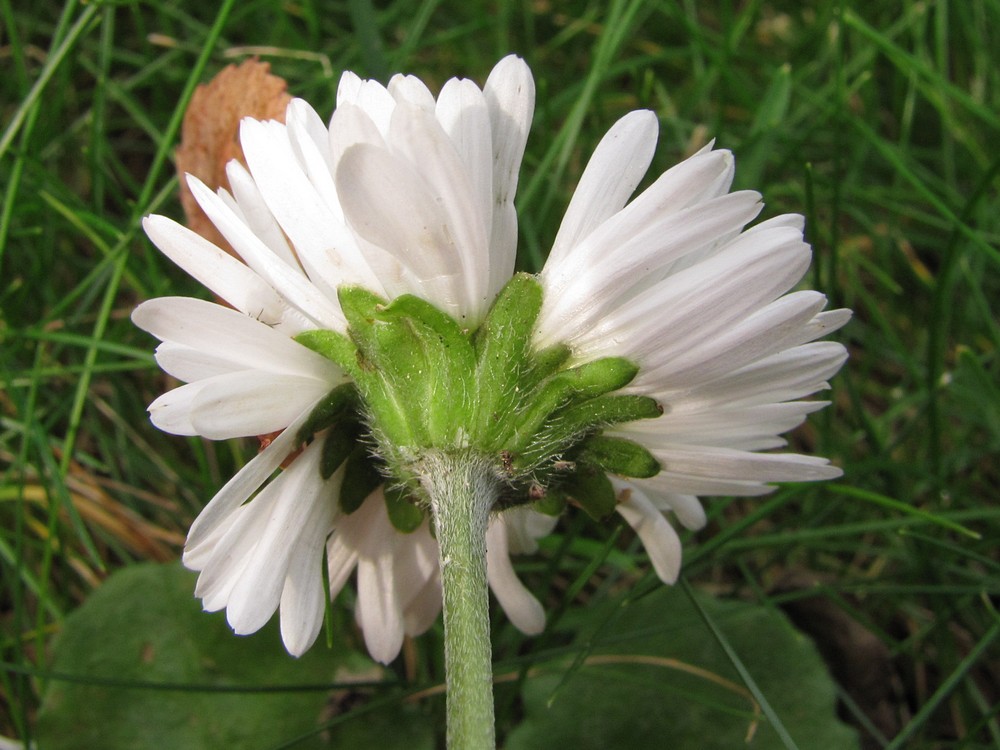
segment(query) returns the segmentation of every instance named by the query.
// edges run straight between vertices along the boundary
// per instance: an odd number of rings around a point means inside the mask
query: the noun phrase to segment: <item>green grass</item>
[[[710,527],[686,540],[686,577],[691,584],[784,606],[819,594],[879,643],[889,657],[887,715],[864,719],[864,702],[845,694],[846,710],[869,731],[870,747],[1000,748],[998,629],[1000,488],[1000,323],[995,312],[1000,284],[1000,0],[900,0],[896,3],[654,0],[548,3],[505,0],[485,4],[429,0],[211,3],[0,3],[3,72],[0,78],[0,587],[0,734],[29,739],[49,646],[62,621],[110,570],[141,560],[173,557],[194,514],[252,447],[179,439],[152,429],[144,408],[165,386],[146,337],[127,318],[137,301],[164,294],[206,294],[150,247],[137,222],[151,210],[180,218],[171,157],[185,100],[196,85],[252,47],[324,115],[331,112],[337,77],[345,67],[370,76],[412,71],[436,87],[455,74],[482,81],[497,59],[511,50],[527,58],[540,95],[519,189],[523,268],[537,270],[588,155],[613,120],[637,106],[655,109],[662,137],[651,174],[657,174],[711,137],[737,155],[737,187],[762,191],[769,215],[803,211],[816,255],[810,283],[856,315],[841,335],[853,356],[831,391],[834,404],[792,437],[795,445],[833,458],[846,472],[838,484],[786,487],[761,500],[709,500]],[[574,608],[560,594],[611,600],[654,587],[631,534],[577,520],[563,526],[522,569],[555,613]],[[502,626],[496,636],[500,659],[513,659],[525,644]],[[420,652],[433,675],[433,644]]]

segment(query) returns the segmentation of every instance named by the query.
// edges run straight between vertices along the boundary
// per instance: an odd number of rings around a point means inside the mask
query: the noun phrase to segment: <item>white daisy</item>
[[[628,114],[606,135],[586,168],[540,277],[513,274],[518,226],[512,203],[533,106],[533,81],[524,62],[512,56],[498,63],[482,91],[469,81],[449,80],[436,99],[417,78],[396,76],[387,87],[344,74],[329,127],[299,99],[289,105],[286,124],[245,120],[240,131],[247,169],[234,162],[227,170],[232,193],[189,180],[195,198],[244,263],[162,216],[146,219],[146,232],[163,252],[233,307],[174,297],[146,302],[135,311],[134,321],[160,339],[156,360],[186,384],[153,401],[150,416],[164,431],[219,439],[277,434],[211,501],[190,530],[183,561],[200,573],[196,591],[207,609],[224,609],[237,633],[256,631],[279,609],[284,642],[292,654],[301,654],[317,637],[326,603],[357,572],[356,618],[372,656],[385,663],[396,656],[405,635],[423,632],[436,619],[453,566],[442,569],[438,540],[455,538],[433,495],[428,467],[452,467],[464,486],[492,515],[467,524],[485,535],[485,577],[512,622],[527,634],[544,628],[543,607],[515,576],[509,554],[529,551],[550,531],[560,504],[570,499],[598,518],[616,510],[637,531],[663,581],[677,579],[681,544],[664,511],[692,529],[705,523],[698,495],[761,495],[771,482],[820,480],[840,475],[823,459],[764,451],[784,446],[779,436],[825,404],[799,400],[823,388],[845,359],[843,346],[813,341],[846,322],[848,311],[821,312],[826,300],[815,291],[790,292],[810,262],[800,217],[782,216],[746,229],[762,208],[756,192],[731,192],[733,157],[708,148],[669,171],[627,206],[656,148],[657,118],[647,111]],[[422,510],[427,503],[438,513],[436,539]],[[322,590],[321,561],[325,550],[331,590]]]

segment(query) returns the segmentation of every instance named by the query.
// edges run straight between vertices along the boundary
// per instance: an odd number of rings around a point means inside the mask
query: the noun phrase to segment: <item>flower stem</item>
[[[440,551],[440,567],[442,572],[447,702],[447,745],[450,750],[493,750],[495,745],[489,605],[486,572],[486,532],[490,511],[496,499],[499,486],[494,474],[486,461],[472,453],[433,453],[421,462],[421,482],[430,499]]]

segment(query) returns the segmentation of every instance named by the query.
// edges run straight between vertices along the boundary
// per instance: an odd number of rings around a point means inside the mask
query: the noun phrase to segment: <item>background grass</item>
[[[651,0],[598,2],[399,0],[393,2],[91,3],[0,0],[0,306],[0,535],[1,734],[29,738],[48,645],[63,619],[111,570],[138,560],[174,558],[190,519],[254,447],[167,437],[149,426],[144,406],[164,388],[148,339],[127,320],[137,301],[164,294],[205,294],[146,242],[137,223],[149,211],[180,217],[171,157],[186,96],[225,64],[257,53],[322,113],[329,114],[341,69],[384,79],[396,70],[417,73],[435,88],[454,74],[482,81],[497,59],[512,50],[525,57],[536,75],[539,101],[519,188],[523,268],[537,269],[587,157],[609,124],[632,108],[649,107],[660,116],[661,138],[652,175],[711,139],[737,154],[737,187],[759,189],[767,202],[766,215],[804,211],[816,255],[810,283],[856,314],[843,336],[853,356],[832,390],[834,404],[792,437],[799,447],[831,457],[846,470],[844,480],[821,487],[788,487],[754,502],[712,499],[709,528],[686,540],[686,578],[694,585],[783,606],[820,642],[844,687],[845,711],[864,729],[869,747],[1000,748],[997,597],[1000,593],[998,450],[1000,446],[1000,327],[996,318],[1000,233],[1000,0],[900,0],[886,3]],[[632,534],[576,519],[564,525],[522,569],[557,617],[585,600],[639,595],[654,586]],[[878,684],[859,691],[854,659],[864,648]],[[497,620],[499,657],[513,657],[522,643]]]

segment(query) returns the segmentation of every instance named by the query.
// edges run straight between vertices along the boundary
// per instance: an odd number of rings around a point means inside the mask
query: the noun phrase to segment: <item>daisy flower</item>
[[[751,226],[763,206],[755,191],[731,192],[733,155],[709,146],[664,174],[630,202],[656,148],[657,118],[650,111],[628,113],[602,139],[582,177],[540,275],[514,274],[517,228],[513,199],[534,103],[533,80],[525,63],[512,55],[498,63],[482,89],[467,80],[450,79],[436,98],[416,77],[396,75],[386,87],[345,72],[328,126],[304,101],[291,101],[284,124],[245,120],[239,133],[248,166],[228,165],[229,191],[214,192],[191,178],[193,196],[243,263],[163,216],[146,219],[146,232],[164,253],[231,306],[169,297],[143,303],[132,318],[161,341],[156,361],[185,384],[150,405],[152,421],[167,432],[219,439],[268,435],[266,447],[218,492],[191,527],[183,562],[200,573],[196,591],[207,609],[224,609],[236,633],[254,632],[279,609],[284,644],[296,655],[315,642],[326,604],[357,571],[356,618],[372,656],[385,663],[397,655],[404,636],[425,631],[443,608],[448,689],[449,745],[490,748],[493,736],[487,582],[514,625],[531,634],[544,628],[544,609],[514,574],[509,554],[532,551],[569,504],[600,520],[616,512],[636,530],[659,577],[670,584],[678,575],[682,552],[670,516],[691,529],[705,524],[701,495],[759,495],[775,482],[824,480],[841,474],[824,459],[771,451],[786,445],[780,436],[826,403],[801,399],[822,389],[846,358],[842,345],[815,341],[847,322],[848,310],[823,311],[827,300],[817,291],[793,291],[811,261],[801,216],[784,215]],[[321,585],[324,554],[328,565],[329,591]]]

